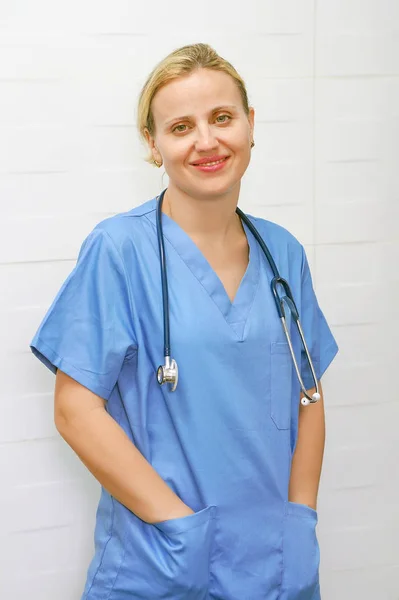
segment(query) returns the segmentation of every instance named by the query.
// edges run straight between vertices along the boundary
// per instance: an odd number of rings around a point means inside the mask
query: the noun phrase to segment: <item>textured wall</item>
[[[186,3],[181,1],[143,3],[124,0],[72,0],[63,3],[46,0],[6,0],[0,6],[0,329],[1,333],[0,452],[0,597],[9,600],[78,600],[92,551],[92,536],[99,486],[54,429],[52,410],[54,378],[30,353],[28,344],[58,289],[74,265],[82,239],[100,219],[148,200],[163,187],[160,173],[142,162],[144,154],[135,130],[135,101],[140,87],[153,64],[177,46],[198,41],[208,41],[237,67],[247,81],[251,102],[257,108],[254,157],[244,182],[240,205],[246,211],[279,222],[292,231],[306,246],[319,299],[340,346],[340,353],[324,378],[328,435],[319,503],[319,536],[322,554],[321,575],[324,600],[399,600],[399,544],[398,481],[394,445],[398,440],[399,394],[394,377],[398,356],[394,336],[399,330],[396,307],[399,300],[398,261],[399,257],[398,210],[399,3],[395,0],[277,0]]]

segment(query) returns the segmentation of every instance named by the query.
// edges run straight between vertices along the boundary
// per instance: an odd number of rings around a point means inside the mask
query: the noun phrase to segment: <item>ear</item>
[[[249,122],[250,132],[250,139],[253,140],[254,134],[254,121],[255,111],[253,107],[249,107],[248,122]]]
[[[147,128],[145,128],[144,133],[145,137],[153,158],[155,160],[159,163],[163,163],[162,157],[157,148],[155,143],[155,139],[150,133]]]

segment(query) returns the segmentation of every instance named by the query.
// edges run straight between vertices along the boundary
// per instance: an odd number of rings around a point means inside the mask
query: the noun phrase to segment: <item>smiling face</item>
[[[169,177],[169,188],[177,188],[192,197],[213,197],[223,195],[239,189],[240,181],[249,164],[251,150],[250,145],[253,138],[254,110],[250,109],[249,115],[245,113],[240,92],[233,78],[225,72],[201,68],[186,76],[175,79],[161,88],[154,96],[151,107],[155,126],[154,137],[147,132],[146,137],[156,162],[162,162]]]

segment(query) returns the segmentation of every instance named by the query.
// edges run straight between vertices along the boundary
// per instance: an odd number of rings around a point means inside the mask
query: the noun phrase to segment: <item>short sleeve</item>
[[[56,296],[30,344],[30,349],[37,358],[54,373],[59,369],[107,401],[116,383],[124,361],[130,353],[134,354],[136,346],[130,307],[129,288],[122,259],[117,248],[109,234],[97,226],[86,238],[81,247],[76,265],[63,284]]]
[[[308,262],[305,251],[302,246],[303,256],[302,260],[301,297],[300,319],[305,339],[314,367],[317,379],[320,380],[322,376],[338,352],[338,345],[331,331],[324,315],[319,305],[313,286],[312,278]],[[311,372],[306,357],[305,351],[302,348],[301,359],[301,373],[304,384],[307,390],[314,387],[314,383]]]

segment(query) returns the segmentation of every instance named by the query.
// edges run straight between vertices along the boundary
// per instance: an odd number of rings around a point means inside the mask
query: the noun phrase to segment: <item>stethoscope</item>
[[[274,261],[267,247],[259,233],[247,216],[237,207],[236,212],[248,227],[255,237],[266,257],[273,272],[274,277],[271,282],[271,288],[277,309],[288,344],[295,370],[304,396],[300,401],[304,406],[320,401],[319,388],[313,365],[303,333],[297,308],[287,281],[281,277]],[[166,383],[170,384],[170,391],[175,391],[178,383],[178,367],[176,361],[171,357],[170,346],[169,303],[166,265],[162,221],[162,201],[167,188],[158,196],[157,209],[157,233],[159,249],[162,286],[164,335],[164,352],[165,364],[158,367],[157,372],[157,381],[161,385]],[[296,324],[303,346],[314,383],[315,392],[311,397],[306,391],[296,359],[286,321],[284,303],[286,303]],[[280,297],[277,290],[278,283],[283,287],[286,295]]]

